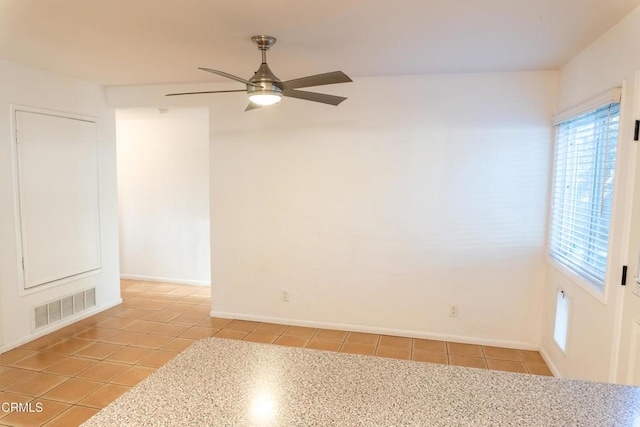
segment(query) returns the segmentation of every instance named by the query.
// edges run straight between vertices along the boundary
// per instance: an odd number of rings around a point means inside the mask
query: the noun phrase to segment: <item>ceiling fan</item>
[[[228,90],[195,92],[177,93],[167,94],[167,96],[237,92],[247,92],[250,102],[245,111],[251,110],[280,102],[283,95],[284,96],[322,103],[336,106],[348,98],[333,95],[297,90],[301,88],[340,83],[353,82],[343,71],[330,72],[286,81],[282,81],[275,76],[268,66],[266,60],[266,51],[275,44],[276,40],[273,36],[259,35],[250,39],[257,44],[262,54],[262,63],[251,79],[247,80],[228,73],[207,68],[198,68],[201,70],[222,76],[246,84],[246,90]]]

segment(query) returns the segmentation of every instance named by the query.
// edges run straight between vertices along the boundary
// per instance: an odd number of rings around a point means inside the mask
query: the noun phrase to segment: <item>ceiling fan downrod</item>
[[[259,46],[257,47],[261,50],[262,56],[262,63],[265,64],[266,62],[266,52],[269,48],[275,44],[277,40],[275,37],[264,35],[257,35],[259,36],[254,36],[250,39]]]

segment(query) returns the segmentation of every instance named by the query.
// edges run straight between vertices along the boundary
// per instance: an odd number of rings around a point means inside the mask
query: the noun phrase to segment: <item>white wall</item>
[[[573,106],[614,87],[620,87],[625,79],[626,84],[623,96],[623,107],[618,156],[618,170],[615,207],[617,214],[613,221],[609,256],[611,261],[607,279],[607,294],[606,303],[597,299],[556,268],[549,267],[544,299],[545,313],[543,319],[541,348],[558,375],[569,377],[605,381],[616,381],[617,345],[621,295],[620,279],[622,265],[638,257],[637,253],[627,254],[631,236],[639,236],[638,224],[630,232],[631,197],[631,187],[634,171],[636,143],[632,142],[633,96],[640,89],[634,86],[634,73],[640,66],[640,9],[636,9],[589,47],[562,67],[559,91],[559,111]],[[566,357],[553,342],[553,329],[555,310],[555,296],[558,288],[563,288],[572,300],[572,311]],[[631,271],[630,276],[636,273]]]
[[[550,119],[555,103],[557,74],[551,72],[360,78],[353,83],[321,88],[317,91],[346,95],[350,98],[337,108],[288,98],[277,107],[245,113],[246,95],[228,94],[164,98],[166,92],[227,89],[233,85],[108,88],[109,103],[116,107],[207,104],[211,111],[211,216],[213,315],[391,332],[533,348],[539,344],[542,292],[545,274],[544,244],[551,137]],[[448,317],[449,304],[459,306],[458,318]],[[281,289],[288,289],[290,302],[281,302]]]
[[[118,247],[117,234],[115,128],[114,111],[106,106],[104,90],[98,85],[80,81],[6,62],[0,60],[0,152],[0,306],[1,348],[8,348],[19,344],[33,337],[31,326],[31,314],[34,306],[84,288],[96,286],[98,310],[120,302],[118,270]],[[17,212],[14,181],[15,173],[11,133],[10,104],[15,104],[97,117],[100,196],[102,271],[96,275],[23,296],[19,295],[19,255],[17,249]]]
[[[121,277],[192,284],[210,284],[209,185],[209,114],[207,108],[172,108],[165,114],[160,114],[158,108],[117,110],[118,193],[120,234],[120,263]]]
[[[211,170],[213,314],[251,318],[395,332],[418,336],[451,337],[464,341],[535,347],[539,338],[541,291],[544,278],[544,238],[550,144],[550,116],[555,99],[555,73],[520,73],[424,76],[358,79],[354,84],[326,89],[351,98],[337,108],[287,99],[276,109],[246,113],[222,101],[212,104]],[[459,318],[448,317],[449,305],[459,306]],[[290,302],[280,302],[282,288],[289,292]]]

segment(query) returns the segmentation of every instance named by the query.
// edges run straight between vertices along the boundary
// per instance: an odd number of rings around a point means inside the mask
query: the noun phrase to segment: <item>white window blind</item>
[[[599,291],[604,289],[613,198],[620,106],[619,102],[613,102],[559,123],[556,127],[556,139],[554,177],[552,191],[552,205],[550,235],[550,254],[552,258],[585,279]]]

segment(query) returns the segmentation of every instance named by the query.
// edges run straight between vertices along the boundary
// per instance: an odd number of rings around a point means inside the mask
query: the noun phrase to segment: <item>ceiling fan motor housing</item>
[[[282,94],[282,82],[275,76],[266,63],[262,63],[254,75],[250,80],[252,82],[260,85],[262,87],[258,87],[250,85],[246,85],[248,95],[253,95],[262,93],[267,94]]]

